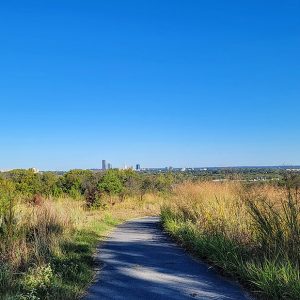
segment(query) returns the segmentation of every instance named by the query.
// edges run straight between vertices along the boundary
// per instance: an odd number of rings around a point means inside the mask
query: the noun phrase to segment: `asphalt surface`
[[[221,277],[205,264],[195,260],[182,249],[172,242],[166,234],[160,229],[159,222],[159,218],[153,217],[148,217],[130,221],[120,226],[111,234],[106,242],[100,246],[97,256],[99,264],[99,268],[96,280],[89,290],[85,300],[106,299],[131,299],[129,300],[141,299],[145,300],[154,299],[250,299],[242,289],[236,284]]]

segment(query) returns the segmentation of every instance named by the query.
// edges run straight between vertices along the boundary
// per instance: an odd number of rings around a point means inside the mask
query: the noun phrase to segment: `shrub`
[[[50,265],[50,264],[42,266],[39,266],[35,268],[30,268],[24,279],[23,284],[25,290],[30,292],[34,292],[37,294],[46,294],[49,289],[53,283],[54,279],[54,277],[52,269]]]

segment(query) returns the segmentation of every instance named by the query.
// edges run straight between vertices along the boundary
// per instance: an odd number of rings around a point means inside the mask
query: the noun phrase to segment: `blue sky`
[[[300,54],[300,1],[195,1],[164,0],[142,1],[90,0],[12,1],[0,3],[0,112],[1,124],[0,169],[36,167],[42,169],[96,168],[101,166],[101,159],[105,158],[117,166],[139,163],[143,166],[216,166],[300,164]]]

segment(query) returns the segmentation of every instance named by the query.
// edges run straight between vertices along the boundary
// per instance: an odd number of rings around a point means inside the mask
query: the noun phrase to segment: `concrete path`
[[[147,217],[130,221],[120,226],[111,234],[106,243],[101,246],[97,256],[100,268],[95,282],[89,290],[85,300],[106,299],[128,299],[132,300],[169,299],[250,299],[241,289],[238,285],[228,281],[218,275],[205,264],[197,262],[171,241],[162,231],[159,226],[159,218],[153,217]]]

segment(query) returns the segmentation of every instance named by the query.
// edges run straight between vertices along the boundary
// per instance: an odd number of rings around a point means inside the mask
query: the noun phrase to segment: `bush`
[[[54,282],[54,277],[52,269],[50,265],[50,264],[42,266],[39,266],[35,268],[30,268],[28,272],[25,276],[23,283],[23,286],[25,290],[38,295],[43,295],[44,297],[51,286]]]

